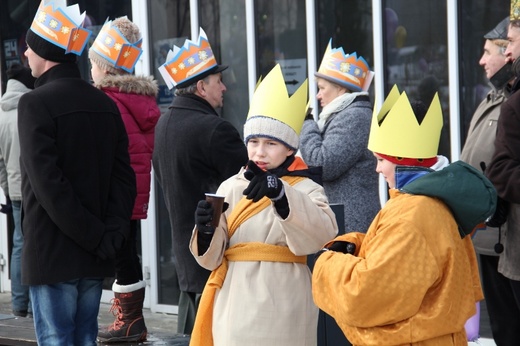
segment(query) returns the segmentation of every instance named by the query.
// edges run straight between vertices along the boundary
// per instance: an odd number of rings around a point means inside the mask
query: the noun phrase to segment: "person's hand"
[[[315,262],[321,254],[327,251],[342,252],[340,253],[355,255],[356,250],[356,246],[354,243],[345,241],[334,241],[332,244],[325,248],[324,248],[316,253],[314,258]]]
[[[212,206],[208,201],[204,200],[200,200],[197,205],[195,212],[195,223],[197,228],[199,232],[206,234],[213,234],[215,230],[211,225],[214,210]]]
[[[334,241],[333,244],[328,247],[328,249],[332,251],[339,252],[347,254],[347,253],[350,254],[354,255],[356,250],[356,245],[353,243],[345,241]]]
[[[253,200],[254,203],[266,196],[274,201],[278,200],[284,195],[283,184],[279,178],[275,175],[259,168],[254,162],[250,160],[247,165],[248,169],[244,174],[244,175],[250,182],[247,188],[243,192],[247,199]]]
[[[116,230],[106,230],[96,250],[96,255],[102,260],[110,260],[115,259],[117,254],[122,248],[124,244],[125,240],[125,236],[120,232]]]
[[[5,214],[9,214],[12,213],[12,204],[9,196],[7,194],[6,196],[6,204],[0,204],[0,212]]]

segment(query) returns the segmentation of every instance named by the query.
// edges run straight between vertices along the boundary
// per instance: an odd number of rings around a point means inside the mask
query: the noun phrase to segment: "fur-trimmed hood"
[[[98,84],[95,86],[101,89],[104,88],[118,88],[120,92],[124,93],[128,93],[137,94],[156,97],[158,92],[158,85],[156,80],[154,80],[152,76],[137,76],[130,74],[125,74],[123,75],[108,75]]]
[[[136,76],[129,74],[123,75],[108,75],[96,86],[108,95],[116,104],[119,110],[127,132],[129,143],[128,150],[130,155],[132,167],[136,175],[137,191],[132,219],[146,219],[149,201],[151,162],[154,143],[154,132],[155,126],[160,116],[160,111],[156,99],[158,89],[157,82],[148,76]]]

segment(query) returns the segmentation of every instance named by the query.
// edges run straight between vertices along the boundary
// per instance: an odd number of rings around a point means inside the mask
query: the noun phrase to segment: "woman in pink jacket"
[[[161,113],[155,101],[158,89],[156,81],[150,76],[136,76],[132,74],[135,65],[141,53],[141,35],[138,27],[125,16],[106,22],[89,51],[89,56],[92,66],[91,73],[95,86],[104,91],[118,106],[128,134],[131,165],[136,175],[137,193],[131,223],[131,233],[123,249],[116,257],[116,279],[112,287],[114,295],[112,310],[116,312],[116,319],[112,325],[98,333],[98,341],[105,342],[138,341],[146,340],[147,331],[142,313],[145,289],[141,267],[137,251],[137,234],[141,219],[147,218],[151,175],[151,162],[154,139],[154,129]]]

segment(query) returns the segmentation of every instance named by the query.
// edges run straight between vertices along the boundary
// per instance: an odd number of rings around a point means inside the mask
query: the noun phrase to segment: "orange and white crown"
[[[420,124],[417,119],[405,91],[401,95],[395,84],[383,104],[379,112],[374,109],[368,144],[368,149],[374,152],[391,156],[407,158],[416,158],[421,159],[435,157],[437,154],[443,122],[442,110],[438,94],[436,92],[424,118]]]
[[[173,50],[168,51],[166,62],[158,68],[169,89],[176,87],[183,87],[189,85],[191,80],[204,73],[214,69],[218,66],[217,62],[204,30],[201,27],[197,42],[187,39],[181,49],[174,45]]]
[[[357,92],[362,91],[367,91],[370,86],[374,73],[370,71],[369,66],[365,59],[361,56],[358,57],[356,51],[352,54],[345,54],[343,48],[332,48],[331,45],[332,39],[330,39],[319,69],[315,74],[315,76],[323,78],[343,86],[351,91]]]
[[[95,40],[91,48],[102,57],[106,59],[113,67],[122,69],[131,73],[143,51],[141,50],[142,38],[135,42],[128,41],[118,28],[112,24],[112,20],[107,19],[101,30]]]
[[[77,55],[81,55],[92,32],[82,27],[85,17],[85,12],[80,14],[79,5],[77,4],[69,6],[66,5],[66,0],[42,0],[30,28],[31,30],[42,38],[55,45],[64,49],[66,53],[73,53]]]

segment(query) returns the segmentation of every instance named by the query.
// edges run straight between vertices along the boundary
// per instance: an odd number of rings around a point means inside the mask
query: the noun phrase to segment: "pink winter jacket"
[[[160,110],[156,102],[156,97],[158,89],[157,82],[148,76],[137,76],[128,74],[126,75],[107,75],[97,87],[104,91],[110,98],[114,100],[118,107],[125,125],[129,140],[129,150],[131,165],[136,175],[137,193],[132,216],[132,220],[146,219],[149,202],[151,178],[151,163],[154,141],[154,130],[160,115]]]

